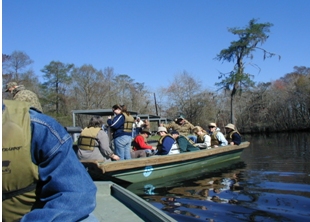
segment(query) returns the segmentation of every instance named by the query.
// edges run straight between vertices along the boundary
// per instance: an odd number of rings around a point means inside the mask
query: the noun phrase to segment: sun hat
[[[167,133],[167,129],[164,127],[158,127],[157,134],[158,132],[162,132],[162,131]]]
[[[229,128],[230,129],[235,130],[235,126],[232,124],[230,123],[226,125],[225,128]]]
[[[208,126],[211,126],[216,127],[217,126],[216,123],[209,123]]]
[[[6,84],[6,88],[5,92],[9,91],[10,88],[18,85],[17,84],[16,82],[10,82]]]

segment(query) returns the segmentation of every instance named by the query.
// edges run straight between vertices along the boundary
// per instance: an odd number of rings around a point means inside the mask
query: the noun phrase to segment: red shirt
[[[134,150],[137,151],[135,150],[148,149],[152,149],[152,146],[145,143],[145,138],[141,135],[139,135],[135,137],[134,142],[133,150]]]

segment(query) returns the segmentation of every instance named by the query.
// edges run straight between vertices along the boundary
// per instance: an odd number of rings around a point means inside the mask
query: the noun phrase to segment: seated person
[[[139,135],[137,135],[134,139],[132,143],[134,152],[135,151],[140,150],[144,150],[146,152],[147,156],[153,155],[156,148],[146,143],[147,139],[151,133],[147,130],[142,130]]]
[[[183,152],[197,151],[200,150],[198,147],[194,146],[194,142],[192,141],[188,138],[182,135],[180,135],[178,131],[172,131],[171,133],[172,137],[176,140],[179,146],[181,154]]]
[[[208,128],[209,128],[209,132],[211,139],[211,147],[226,146],[228,145],[228,143],[224,135],[221,133],[219,128],[217,127],[216,123],[209,123]]]
[[[63,126],[58,123],[55,119],[41,113],[35,109],[30,108],[31,104],[25,101],[3,100],[2,103],[2,215],[2,221],[81,221],[94,221],[94,215],[88,216],[95,208],[96,204],[96,187],[84,167],[78,160],[72,146],[72,139]]]
[[[97,160],[98,162],[111,161],[111,159],[116,160],[120,160],[119,156],[115,155],[109,146],[109,139],[107,134],[102,128],[103,122],[103,118],[99,116],[95,116],[90,119],[88,126],[82,130],[78,140],[78,158],[81,160]]]
[[[164,127],[158,127],[158,129],[157,134],[161,136],[158,142],[157,149],[158,150],[156,154],[157,155],[162,155],[175,154],[180,153],[180,151],[173,137],[167,133],[167,129]]]
[[[195,126],[193,130],[193,131],[197,136],[197,143],[196,141],[195,146],[200,148],[201,149],[210,149],[211,147],[211,138],[208,134],[203,128],[199,126]]]
[[[235,131],[235,126],[232,124],[227,124],[225,127],[227,133],[226,136],[226,140],[227,140],[229,145],[239,145],[241,142],[241,137],[240,133],[236,130]]]
[[[194,127],[194,125],[193,125],[181,115],[175,119],[174,122],[168,123],[170,124],[161,124],[159,125],[167,128],[165,129],[171,129],[179,132],[181,135],[186,136],[192,140],[194,142],[196,142],[196,136],[192,135],[190,135]]]

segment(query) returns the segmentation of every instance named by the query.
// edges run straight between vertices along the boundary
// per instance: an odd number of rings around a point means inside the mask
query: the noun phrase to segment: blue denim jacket
[[[32,136],[31,148],[32,160],[38,166],[39,172],[39,180],[38,185],[43,188],[39,194],[39,201],[36,208],[24,216],[20,221],[78,221],[86,217],[94,210],[96,202],[96,193],[97,189],[89,175],[83,166],[79,161],[72,147],[72,141],[71,137],[64,128],[56,121],[53,118],[30,109]]]

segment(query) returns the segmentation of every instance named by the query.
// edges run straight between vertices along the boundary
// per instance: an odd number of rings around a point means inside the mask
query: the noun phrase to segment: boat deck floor
[[[139,216],[135,214],[126,206],[118,200],[113,196],[111,194],[111,187],[110,189],[111,184],[109,183],[100,183],[100,187],[99,188],[97,184],[98,189],[97,196],[97,201],[96,199],[97,204],[96,209],[93,213],[97,218],[100,221],[116,221],[120,222],[125,221],[123,222],[134,221],[144,221]]]

